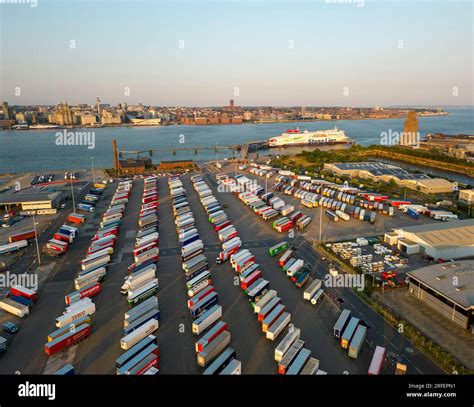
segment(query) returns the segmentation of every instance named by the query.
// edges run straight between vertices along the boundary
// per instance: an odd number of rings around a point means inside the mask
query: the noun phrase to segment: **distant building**
[[[234,124],[242,124],[242,116],[235,116],[231,118],[231,123]]]
[[[243,120],[246,121],[251,121],[253,117],[253,113],[249,111],[245,111],[243,114]]]
[[[453,192],[454,184],[446,180],[439,178],[431,178],[425,174],[412,173],[397,166],[376,162],[355,162],[353,163],[328,163],[323,165],[325,169],[338,174],[386,182],[394,181],[399,185],[428,194],[445,193]]]
[[[15,114],[15,118],[18,123],[26,123],[27,121],[26,114],[23,112],[19,112]]]
[[[474,204],[474,189],[469,189],[471,190],[464,189],[466,190],[460,190],[459,193],[459,200],[465,203],[472,204]]]
[[[208,124],[208,120],[207,117],[197,117],[194,119],[194,123],[197,125],[206,125]]]
[[[420,246],[419,252],[431,257],[436,260],[441,259],[447,260],[451,258],[455,260],[474,256],[474,219],[469,219],[465,220],[454,220],[447,222],[443,222],[421,225],[398,228],[393,229],[391,244],[398,244],[398,241],[408,241]],[[400,247],[400,250],[404,251],[404,247]],[[394,236],[398,237],[393,240]]]
[[[173,161],[161,161],[159,166],[157,168],[158,171],[171,171],[193,169],[195,168],[195,164],[193,160],[177,160]]]
[[[97,123],[95,114],[89,113],[91,112],[86,112],[80,116],[81,124],[81,125],[86,126],[93,126]]]
[[[234,101],[235,100],[231,99],[230,100],[229,106],[231,110],[233,110],[235,106],[234,105]]]
[[[138,118],[131,118],[130,120],[133,125],[136,126],[157,126],[161,125],[161,119],[157,118],[146,119]]]
[[[419,146],[419,129],[416,111],[410,111],[407,118],[404,123],[404,127],[403,131],[400,135],[400,145],[409,146]]]
[[[3,102],[2,108],[3,112],[3,118],[4,120],[8,120],[10,119],[9,106],[7,102]]]
[[[230,122],[230,121],[229,117],[227,113],[222,113],[221,117],[220,118],[220,123],[223,124],[229,124]]]
[[[398,181],[399,184],[408,188],[419,191],[426,194],[431,194],[448,193],[453,192],[454,188],[454,184],[451,182],[441,178],[430,178],[428,179],[418,179],[414,180],[410,179],[403,179]]]
[[[150,159],[128,159],[124,160],[120,160],[119,162],[120,174],[141,174],[145,172],[153,167],[152,160]]]
[[[63,126],[68,125],[73,125],[74,123],[74,117],[72,112],[67,103],[60,103],[57,107],[53,114],[49,116],[50,123],[59,125]]]
[[[114,111],[102,110],[101,123],[105,125],[109,125],[120,124],[122,123],[122,117],[119,113]]]
[[[8,120],[2,120],[4,119],[0,120],[0,128],[7,129],[15,125],[15,120],[10,119]]]
[[[63,193],[59,191],[57,192],[49,193],[45,192],[29,193],[18,192],[14,194],[0,194],[0,207],[7,211],[14,209],[19,209],[23,211],[32,210],[40,210],[57,208]]]
[[[409,293],[438,313],[465,329],[474,333],[474,260],[460,261],[431,265],[414,270],[407,273],[409,288]]]

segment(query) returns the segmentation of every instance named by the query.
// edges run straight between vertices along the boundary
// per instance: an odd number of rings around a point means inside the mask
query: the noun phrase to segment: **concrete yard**
[[[96,307],[91,336],[62,354],[49,359],[42,349],[48,333],[55,329],[53,319],[64,311],[64,296],[73,290],[73,278],[79,269],[79,265],[116,188],[116,183],[108,187],[95,213],[81,229],[81,233],[68,253],[56,260],[53,270],[40,289],[40,300],[22,324],[7,353],[0,357],[0,373],[51,373],[66,362],[73,363],[79,374],[115,374],[115,358],[124,352],[120,349],[124,313],[128,308],[125,296],[120,294],[120,286],[129,266],[133,261],[132,251],[138,226],[138,214],[143,181],[138,179],[133,181],[133,187],[120,229],[112,260],[102,287],[103,291],[94,300]],[[320,368],[331,374],[366,374],[375,345],[381,345],[398,354],[408,365],[408,373],[417,374],[444,373],[438,366],[417,350],[409,351],[411,344],[347,288],[329,288],[320,304],[313,306],[302,299],[303,289],[296,288],[277,265],[277,259],[268,255],[268,248],[283,238],[232,194],[217,192],[214,174],[204,174],[219,202],[228,204],[226,212],[237,229],[245,247],[254,253],[265,277],[291,313],[293,325],[300,328],[305,345],[320,362]],[[191,332],[191,318],[186,305],[187,295],[166,177],[159,177],[159,208],[160,258],[158,262],[160,326],[156,334],[160,348],[160,374],[199,374],[204,370],[197,365],[194,347],[198,337]],[[274,342],[267,340],[245,294],[235,282],[235,274],[228,262],[221,265],[214,263],[220,247],[217,234],[209,222],[188,174],[182,178],[201,239],[204,243],[212,277],[223,311],[222,320],[228,323],[228,329],[232,336],[231,345],[235,350],[244,374],[277,374],[277,364],[274,360],[274,350],[286,332]],[[369,325],[366,342],[357,361],[349,358],[332,334],[332,328],[342,308],[349,308]],[[321,278],[325,275],[327,266],[301,235],[292,242],[298,247],[298,255],[311,265],[314,275]],[[385,365],[384,373],[393,373],[393,366]],[[333,229],[329,222],[326,226],[328,233]]]

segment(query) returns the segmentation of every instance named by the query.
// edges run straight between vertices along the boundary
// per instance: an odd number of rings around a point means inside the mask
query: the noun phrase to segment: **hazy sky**
[[[204,106],[227,104],[232,97],[238,105],[335,105],[367,106],[399,104],[473,105],[473,1],[376,1],[350,0],[306,1],[111,1],[62,1],[38,0],[37,8],[27,4],[0,4],[1,31],[0,36],[1,56],[0,99],[13,104],[55,104],[62,100],[72,103],[93,103],[98,95],[103,103],[127,102],[160,105]]]

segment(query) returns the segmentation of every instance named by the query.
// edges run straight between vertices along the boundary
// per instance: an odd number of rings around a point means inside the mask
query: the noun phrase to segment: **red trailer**
[[[225,261],[229,259],[231,255],[236,253],[239,251],[240,247],[238,246],[235,247],[228,250],[225,250],[219,253],[219,258],[221,261]]]
[[[368,375],[379,375],[383,365],[383,363],[385,359],[385,348],[381,347],[382,346],[377,346],[374,352],[374,353],[370,366],[369,365]]]
[[[227,323],[223,321],[218,321],[212,328],[207,331],[205,335],[201,337],[201,338],[196,344],[195,348],[196,352],[202,352],[203,348],[207,345],[211,343],[219,334],[227,330]]]
[[[214,227],[217,232],[231,225],[230,221],[228,220],[224,221],[224,222],[214,225]]]
[[[62,241],[67,243],[71,243],[72,241],[73,240],[71,235],[67,235],[62,233],[56,232],[58,233],[54,233],[53,237],[54,239]]]
[[[115,228],[107,229],[104,231],[98,231],[91,240],[94,241],[113,234],[113,235],[117,235],[118,233],[118,229],[117,227],[113,227]]]
[[[393,200],[392,200],[387,202],[390,204],[394,207],[399,207],[401,205],[409,205],[413,203],[409,201]]]
[[[9,243],[12,243],[17,242],[23,240],[30,240],[35,238],[36,236],[36,234],[34,230],[28,230],[28,231],[13,235],[12,234],[9,238]]]
[[[68,221],[73,223],[80,224],[85,222],[86,218],[84,215],[73,213],[72,213],[68,215],[67,220]]]
[[[135,374],[136,375],[141,375],[143,374],[152,367],[158,367],[158,356],[153,353],[145,357],[149,359],[145,365],[138,370],[137,371]]]
[[[262,274],[260,270],[256,270],[247,277],[241,282],[241,287],[243,290],[247,290],[258,278],[262,277]]]
[[[16,285],[12,287],[11,286],[10,290],[13,296],[20,296],[26,298],[27,298],[35,302],[38,298],[38,296],[37,292],[20,285]]]
[[[87,297],[92,297],[100,293],[101,291],[101,286],[99,282],[96,282],[85,286],[79,290],[65,296],[65,302],[68,306],[75,302]]]
[[[187,306],[188,304],[188,309],[192,308],[194,304],[201,300],[205,297],[216,290],[214,286],[208,286],[197,294],[189,299],[188,298]]]
[[[281,233],[283,233],[289,230],[293,227],[293,222],[289,221],[281,225],[277,225],[276,230]]]
[[[86,338],[90,335],[90,324],[82,324],[74,330],[70,331],[63,335],[44,345],[44,349],[47,355],[51,356],[81,341]]]

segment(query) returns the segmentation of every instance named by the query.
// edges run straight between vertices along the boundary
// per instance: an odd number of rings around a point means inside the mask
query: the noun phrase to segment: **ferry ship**
[[[340,130],[336,128],[329,130],[311,131],[305,130],[300,132],[299,128],[293,129],[289,129],[280,136],[274,137],[269,139],[268,142],[269,147],[283,147],[287,146],[310,145],[335,144],[342,143],[347,143],[351,140],[345,135],[344,131]]]

